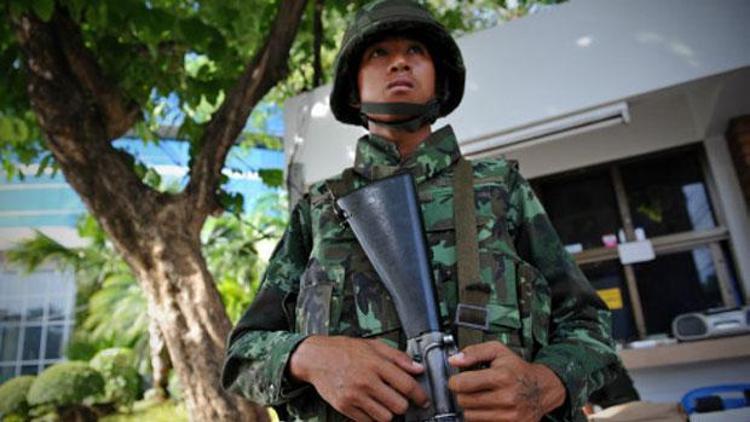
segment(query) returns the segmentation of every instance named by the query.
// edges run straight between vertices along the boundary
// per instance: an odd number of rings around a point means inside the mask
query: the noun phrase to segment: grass
[[[143,400],[135,403],[131,413],[119,413],[107,416],[101,419],[102,422],[139,422],[143,421],[156,422],[188,422],[188,416],[183,404],[170,400],[161,402],[152,400],[148,401]]]

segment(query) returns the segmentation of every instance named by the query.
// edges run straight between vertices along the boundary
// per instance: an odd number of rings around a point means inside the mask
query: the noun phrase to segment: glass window
[[[62,357],[62,344],[65,326],[60,325],[51,325],[47,327],[47,333],[45,349],[45,359],[58,359]]]
[[[635,264],[634,268],[646,321],[647,334],[670,333],[672,320],[679,314],[723,306],[714,264],[708,247],[701,247],[690,251],[659,256],[655,260],[645,263]]]
[[[710,229],[716,225],[698,157],[693,150],[623,165],[621,169],[634,226],[643,228],[647,237],[651,237],[689,231]]]
[[[57,321],[62,320],[68,316],[67,301],[67,297],[63,296],[59,296],[55,297],[52,297],[49,302],[48,315],[47,317],[49,321]]]
[[[19,327],[15,326],[0,326],[0,361],[5,362],[13,362],[17,359],[19,336]]]
[[[43,270],[30,274],[25,274],[14,271],[0,271],[0,339],[0,363],[4,371],[0,376],[9,377],[16,375],[15,370],[22,364],[21,373],[36,374],[43,364],[50,364],[63,358],[64,342],[73,320],[73,301],[75,294],[75,282],[73,274],[68,271]],[[0,258],[0,266],[5,264]]]
[[[581,269],[587,277],[590,282],[608,306],[612,313],[613,336],[616,340],[629,341],[637,338],[637,330],[633,318],[630,302],[630,297],[622,267],[617,259],[581,265]]]
[[[0,384],[4,383],[6,381],[15,376],[15,366],[0,366]]]
[[[616,235],[622,225],[608,169],[574,174],[540,182],[536,184],[537,191],[553,224],[565,245],[579,245],[584,249],[596,248],[604,246],[603,235]]]
[[[32,297],[28,297],[26,300],[26,321],[42,321],[44,314],[44,310],[46,303],[46,299],[43,297],[36,296]]]
[[[580,263],[583,271],[613,312],[613,334],[616,339],[627,341],[652,334],[670,334],[672,318],[682,313],[705,310],[744,302],[732,261],[732,252],[728,247],[729,233],[708,230],[718,227],[719,222],[711,204],[701,149],[693,147],[574,171],[566,174],[549,176],[531,182],[563,242]],[[618,243],[640,239],[642,235],[653,240],[655,259],[651,261],[624,265],[619,261]],[[631,297],[638,297],[641,305],[634,309],[630,301]],[[625,232],[635,233],[636,239],[625,239]],[[635,321],[644,322],[644,326],[636,325]]]
[[[0,322],[12,322],[21,320],[22,312],[22,302],[18,300],[7,300],[0,302]]]
[[[24,334],[22,358],[24,360],[34,360],[40,358],[41,338],[42,330],[42,326],[27,326],[24,330]]]
[[[35,365],[23,365],[21,368],[21,375],[35,375],[39,372],[38,369],[38,365],[34,364]]]

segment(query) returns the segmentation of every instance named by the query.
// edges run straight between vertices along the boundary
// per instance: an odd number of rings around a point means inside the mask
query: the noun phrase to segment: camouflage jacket
[[[271,259],[259,293],[230,336],[222,379],[225,387],[256,402],[274,406],[286,403],[292,417],[308,420],[342,420],[309,385],[294,385],[285,374],[288,358],[300,341],[312,334],[376,337],[404,350],[405,341],[391,299],[355,240],[349,227],[341,223],[332,206],[331,184],[341,182],[341,177],[315,184],[293,211],[289,225]],[[566,403],[547,418],[554,420],[579,420],[583,417],[580,410],[590,394],[610,378],[617,361],[610,334],[609,313],[559,239],[541,205],[514,163],[503,159],[473,160],[481,279],[491,288],[488,306],[491,327],[483,339],[501,341],[525,359],[547,365],[562,379],[567,391]],[[415,176],[430,250],[435,283],[445,330],[450,331],[457,300],[456,259],[453,213],[452,175],[460,153],[452,128],[446,127],[432,134],[402,163],[396,145],[370,134],[358,140],[352,189],[406,168]]]

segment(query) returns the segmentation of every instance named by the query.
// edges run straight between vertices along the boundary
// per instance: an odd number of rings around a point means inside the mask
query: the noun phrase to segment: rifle
[[[430,262],[428,256],[421,210],[417,199],[415,183],[411,174],[399,174],[372,183],[338,199],[336,205],[352,229],[356,238],[391,296],[407,339],[407,352],[414,361],[421,362],[426,370],[416,378],[430,399],[431,407],[423,409],[411,404],[406,414],[406,421],[443,422],[463,421],[462,412],[453,395],[447,387],[449,377],[458,372],[448,364],[448,357],[458,352],[453,336],[440,330],[439,314]]]

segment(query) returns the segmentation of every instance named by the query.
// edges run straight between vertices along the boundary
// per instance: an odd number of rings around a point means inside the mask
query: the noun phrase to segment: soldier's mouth
[[[414,86],[413,82],[407,79],[398,79],[393,81],[392,81],[387,84],[387,89],[398,88],[404,87],[407,88],[413,88]]]

